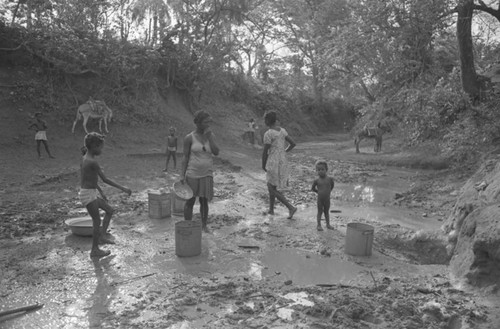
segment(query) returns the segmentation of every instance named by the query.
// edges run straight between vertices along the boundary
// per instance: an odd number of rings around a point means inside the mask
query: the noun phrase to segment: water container
[[[346,233],[345,252],[350,255],[357,256],[370,256],[372,253],[372,247],[374,235],[374,227],[370,225],[366,224],[358,223],[348,223]]]
[[[171,200],[170,193],[160,192],[148,192],[148,199],[149,217],[152,218],[159,219],[169,217],[171,216]]]
[[[174,215],[178,215],[183,216],[184,212],[184,210],[185,200],[179,197],[174,193],[171,193],[171,204],[172,214]]]
[[[175,251],[177,256],[182,257],[190,257],[199,255],[201,252],[201,247],[202,225],[201,221],[197,220],[192,220],[188,221],[184,220],[175,223]]]
[[[172,200],[171,203],[172,213],[176,215],[184,215],[184,208],[185,202],[193,197],[193,191],[186,182],[176,181],[172,186],[172,197],[171,195]]]

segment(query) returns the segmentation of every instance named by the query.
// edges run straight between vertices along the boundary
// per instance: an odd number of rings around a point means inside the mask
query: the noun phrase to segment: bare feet
[[[90,254],[90,257],[96,257],[98,258],[107,256],[111,254],[111,253],[112,252],[99,249],[95,249],[97,250],[92,250]]]
[[[263,215],[275,215],[274,212],[275,211],[265,211],[264,210]]]
[[[289,209],[289,217],[288,215],[287,219],[293,219],[293,215],[296,213],[297,209],[296,207],[291,207],[293,208]]]
[[[321,225],[318,225],[317,227],[317,231],[323,231],[323,227],[322,229]]]
[[[327,229],[334,230],[334,227],[329,224],[326,225]]]
[[[100,236],[99,240],[99,244],[115,244],[115,242],[107,237],[105,236]]]

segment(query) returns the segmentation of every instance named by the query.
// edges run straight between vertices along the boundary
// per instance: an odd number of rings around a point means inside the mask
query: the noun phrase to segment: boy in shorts
[[[104,183],[117,188],[131,196],[131,190],[116,183],[106,177],[98,163],[95,157],[101,154],[104,144],[104,135],[93,132],[86,135],[84,141],[85,146],[81,152],[85,151],[81,163],[81,188],[79,192],[79,196],[80,200],[85,207],[92,218],[93,228],[93,239],[90,257],[103,257],[109,255],[111,251],[106,251],[99,248],[99,244],[113,244],[114,242],[107,237],[107,230],[109,226],[111,218],[114,212],[113,208],[109,205],[98,184],[99,176]],[[103,209],[105,213],[101,231],[101,219],[99,209]],[[102,198],[97,195],[100,193]]]
[[[174,166],[174,171],[176,168],[176,154],[178,146],[178,141],[177,136],[175,136],[176,129],[174,127],[170,127],[169,132],[171,133],[170,134],[167,139],[167,149],[166,153],[167,153],[166,165],[164,170],[162,171],[167,172],[168,168],[169,161],[172,156],[173,160]]]
[[[42,119],[42,114],[41,112],[37,112],[36,114],[35,112],[35,117],[36,121],[29,126],[28,129],[34,129],[36,132],[35,136],[35,140],[37,144],[37,151],[39,159],[41,159],[42,158],[40,149],[41,143],[43,143],[46,151],[49,156],[49,158],[54,158],[51,154],[49,148],[47,140],[46,132],[47,128],[46,122]]]
[[[326,225],[327,229],[334,229],[330,224],[329,212],[330,206],[330,198],[331,192],[334,186],[334,182],[333,178],[327,175],[328,170],[328,166],[326,161],[322,160],[318,160],[315,165],[318,177],[313,183],[312,187],[312,191],[317,193],[317,231],[323,231],[323,228],[321,226],[321,219],[323,212],[325,216]]]

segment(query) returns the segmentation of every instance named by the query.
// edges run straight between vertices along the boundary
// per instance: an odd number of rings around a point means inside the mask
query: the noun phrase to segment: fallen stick
[[[37,304],[39,303],[31,305],[22,307],[21,307],[9,310],[3,311],[0,312],[0,317],[16,313],[22,312],[26,312],[35,310],[43,307],[43,304]]]
[[[259,246],[249,245],[238,245],[238,247],[248,249],[260,249],[260,247]]]
[[[111,283],[111,286],[115,286],[116,285],[130,282],[136,280],[145,278],[157,274],[155,273],[150,273],[148,274],[147,274],[131,278],[127,279],[122,281],[116,282]]]
[[[343,211],[339,210],[330,210],[330,213],[340,213]]]

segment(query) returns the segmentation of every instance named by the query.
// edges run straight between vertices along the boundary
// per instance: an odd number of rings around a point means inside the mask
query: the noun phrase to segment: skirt
[[[207,177],[196,178],[186,177],[186,183],[190,186],[193,191],[193,197],[200,197],[207,198],[210,202],[214,195],[214,191],[213,176],[205,176]]]

